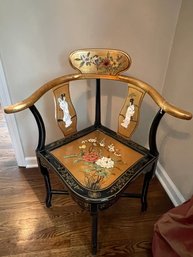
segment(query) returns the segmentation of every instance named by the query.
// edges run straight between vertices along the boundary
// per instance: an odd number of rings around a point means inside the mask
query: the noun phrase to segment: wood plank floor
[[[83,210],[67,196],[54,196],[51,209],[47,209],[44,204],[44,200],[45,192],[43,179],[36,168],[30,169],[19,168],[17,167],[10,141],[5,128],[4,120],[1,117],[0,124],[0,133],[1,137],[0,148],[0,249],[0,256],[32,257],[37,256],[45,257],[49,256],[80,257],[87,257],[92,256],[90,252],[91,230],[90,214]],[[130,257],[151,257],[151,243],[153,232],[153,225],[163,213],[173,206],[156,178],[154,178],[151,184],[148,197],[149,207],[146,213],[140,213],[140,201],[135,199],[130,199],[122,198],[113,206],[107,210],[100,212],[99,221],[99,248],[97,256]],[[138,178],[131,186],[129,191],[136,191],[141,187],[142,180]],[[52,177],[55,186],[61,186],[56,177],[52,173]]]

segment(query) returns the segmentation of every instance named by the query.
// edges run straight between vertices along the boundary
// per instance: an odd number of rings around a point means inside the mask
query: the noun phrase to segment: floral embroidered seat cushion
[[[143,157],[142,154],[132,149],[107,135],[101,131],[97,130],[82,137],[60,147],[50,152],[60,163],[65,166],[79,184],[87,189],[94,190],[103,190],[111,186],[118,179],[123,175],[123,173]]]

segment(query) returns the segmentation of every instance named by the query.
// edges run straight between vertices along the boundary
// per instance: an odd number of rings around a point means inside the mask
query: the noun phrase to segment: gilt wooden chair
[[[156,132],[161,119],[165,113],[181,119],[191,119],[192,115],[189,113],[171,105],[151,86],[135,78],[120,74],[129,68],[131,63],[131,59],[125,52],[111,49],[85,49],[75,51],[71,53],[69,59],[71,64],[78,72],[57,78],[45,84],[35,92],[28,98],[19,103],[5,108],[5,113],[14,113],[29,108],[36,120],[39,132],[39,140],[36,152],[39,167],[45,181],[46,191],[46,206],[51,207],[52,194],[68,194],[83,208],[89,211],[92,217],[92,253],[96,255],[97,249],[97,224],[98,212],[109,207],[121,197],[132,197],[141,199],[141,208],[144,212],[147,208],[147,195],[149,183],[155,171],[159,153],[156,144]],[[87,79],[96,79],[96,101],[95,120],[94,124],[80,131],[77,131],[77,120],[82,118],[77,116],[71,99],[69,87],[71,81],[85,80]],[[116,132],[106,127],[101,124],[101,101],[100,84],[103,79],[107,80],[120,81],[126,84],[128,91],[118,117],[118,128]],[[61,139],[45,146],[46,130],[42,117],[34,104],[41,97],[49,90],[53,90],[55,105],[57,123],[65,136]],[[149,147],[148,149],[132,141],[131,137],[135,130],[139,122],[140,107],[145,94],[148,94],[159,108],[159,109],[151,125],[149,133]],[[124,192],[131,182],[143,173],[144,175],[144,181],[139,194],[132,194]],[[50,169],[54,171],[65,185],[67,189],[67,191],[52,188],[49,173]]]

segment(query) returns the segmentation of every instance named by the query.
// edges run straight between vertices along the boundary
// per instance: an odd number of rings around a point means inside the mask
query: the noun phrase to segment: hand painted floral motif
[[[82,158],[84,161],[93,163],[98,160],[99,156],[97,152],[89,152],[85,153],[82,157]]]
[[[79,68],[80,68],[85,65],[87,66],[91,66],[94,65],[99,72],[103,73],[116,74],[118,70],[119,71],[121,67],[125,65],[125,60],[122,59],[124,59],[123,56],[118,54],[116,57],[111,56],[109,52],[108,51],[106,57],[104,57],[96,55],[91,56],[90,52],[89,51],[86,55],[82,55],[78,58],[74,59],[79,62],[80,62]]]
[[[107,169],[115,167],[114,166],[114,162],[111,158],[103,157],[99,159],[96,161],[96,163],[97,165],[103,168],[107,168]]]
[[[94,138],[88,138],[90,139],[83,140],[79,146],[78,145],[79,153],[77,154],[69,155],[65,155],[64,158],[74,158],[73,164],[81,162],[82,164],[80,171],[84,173],[84,183],[87,188],[94,190],[100,189],[104,179],[113,174],[112,170],[118,166],[118,163],[123,163],[120,151],[111,143],[106,145],[105,138],[101,140]]]

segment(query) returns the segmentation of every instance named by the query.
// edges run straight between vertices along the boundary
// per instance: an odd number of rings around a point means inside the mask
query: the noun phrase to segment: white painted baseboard
[[[185,199],[176,186],[168,175],[167,173],[160,163],[158,162],[157,168],[156,171],[156,175],[158,179],[168,195],[170,199],[174,205],[175,206],[177,206],[181,204],[186,201]]]
[[[33,168],[38,167],[37,160],[37,158],[35,157],[26,157],[25,160],[26,164],[26,168]]]

